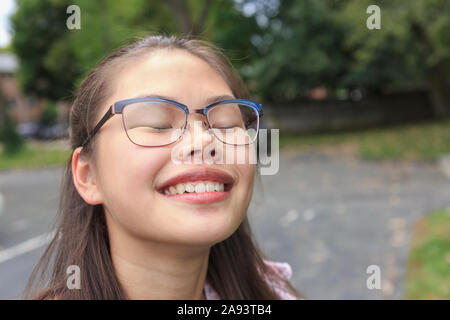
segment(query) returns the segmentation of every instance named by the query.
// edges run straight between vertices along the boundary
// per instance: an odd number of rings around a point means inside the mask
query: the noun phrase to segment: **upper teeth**
[[[174,186],[169,187],[164,190],[165,194],[169,195],[173,195],[187,193],[191,193],[195,192],[198,193],[207,192],[224,191],[224,185],[223,183],[208,181],[198,181],[195,182],[180,183]]]

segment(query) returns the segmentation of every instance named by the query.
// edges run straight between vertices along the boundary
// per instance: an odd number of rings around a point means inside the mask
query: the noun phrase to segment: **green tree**
[[[74,63],[74,54],[66,43],[65,38],[67,32],[66,23],[66,8],[72,1],[58,0],[17,0],[18,9],[11,19],[13,31],[12,47],[20,62],[18,77],[21,84],[26,93],[32,93],[40,97],[46,97],[54,100],[70,96],[73,79],[78,77],[80,70],[77,63]]]
[[[450,2],[443,0],[415,1],[411,4],[411,9],[406,16],[406,20],[413,40],[418,44],[421,59],[425,62],[425,77],[430,84],[435,114],[439,116],[450,116],[450,16]]]
[[[17,133],[16,128],[16,124],[15,122],[8,113],[4,113],[3,116],[2,123],[0,127],[0,141],[3,145],[3,152],[7,155],[15,154],[22,150],[24,146],[24,139]]]
[[[345,26],[336,22],[333,18],[333,13],[337,6],[334,2],[327,1],[304,0],[300,1],[289,0],[281,2],[276,14],[269,18],[268,26],[264,32],[254,35],[254,43],[260,55],[251,65],[249,72],[250,77],[254,79],[257,84],[257,89],[268,101],[279,102],[292,101],[305,95],[309,89],[318,86],[334,87],[338,83],[342,81],[351,58],[351,54],[343,45],[346,34]]]
[[[188,34],[212,41],[223,48],[249,84],[252,91],[263,99],[274,102],[288,102],[305,97],[311,88],[324,87],[332,93],[342,89],[363,88],[369,93],[382,93],[385,88],[415,84],[429,84],[435,114],[442,117],[450,114],[448,86],[450,70],[450,3],[445,0],[390,1],[354,0],[328,1],[302,0],[217,0],[179,0],[157,1],[137,0],[123,1],[101,0],[18,0],[18,9],[12,20],[14,29],[13,48],[21,62],[19,77],[26,90],[55,101],[70,96],[86,73],[107,54],[130,39],[151,33]],[[81,7],[81,30],[68,30],[65,25],[67,17],[66,9],[71,3]],[[366,27],[367,7],[375,3],[381,7],[381,30],[370,30]]]
[[[24,141],[21,136],[17,133],[15,124],[13,120],[9,114],[6,106],[6,102],[0,90],[0,141],[3,146],[3,153],[7,155],[13,154],[18,152],[22,150],[24,146]]]
[[[450,79],[450,3],[445,0],[425,0],[409,1],[405,0],[391,1],[353,0],[346,1],[337,15],[340,22],[349,26],[351,31],[345,45],[354,51],[354,62],[346,80],[351,81],[355,79],[370,87],[380,87],[387,84],[396,85],[416,83],[425,83],[429,84],[433,105],[433,110],[436,116],[450,116],[450,97],[449,93]],[[361,15],[370,4],[378,4],[381,9],[381,30],[370,30],[364,27],[367,15]]]
[[[44,109],[40,117],[40,123],[47,126],[55,124],[57,122],[58,114],[57,108],[55,104],[51,102],[49,102]]]
[[[102,0],[95,1],[89,0],[18,0],[18,9],[11,19],[14,32],[12,47],[20,61],[19,80],[26,92],[52,100],[70,98],[80,81],[89,70],[110,52],[132,39],[153,33],[176,34],[200,35],[207,39],[214,33],[208,27],[214,19],[213,15],[225,3],[230,7],[230,1],[159,1],[137,0],[124,1]],[[79,5],[81,13],[81,29],[67,30],[66,21],[69,16],[66,12],[67,7],[72,4]]]
[[[433,104],[433,111],[438,116],[450,116],[449,76],[450,72],[450,3],[445,0],[391,1],[356,0],[328,1],[300,0],[287,0],[280,2],[277,14],[269,18],[267,32],[256,35],[256,46],[260,55],[253,60],[248,72],[257,85],[257,90],[268,100],[279,102],[291,101],[305,96],[309,89],[318,86],[324,86],[332,92],[344,88],[362,87],[369,93],[382,93],[387,87],[400,87],[415,84],[425,84],[429,86]],[[381,9],[381,30],[370,30],[366,27],[367,9],[371,4],[377,4]]]

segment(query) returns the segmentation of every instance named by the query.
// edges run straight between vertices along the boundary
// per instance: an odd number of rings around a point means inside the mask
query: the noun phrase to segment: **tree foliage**
[[[159,1],[137,0],[122,1],[96,0],[18,0],[18,10],[12,19],[14,31],[13,48],[21,60],[20,79],[27,91],[53,99],[66,98],[70,95],[86,72],[107,54],[130,39],[152,33],[193,35],[213,42],[224,49],[253,91],[262,99],[277,102],[288,102],[305,97],[311,88],[324,87],[331,93],[344,89],[361,88],[370,93],[382,93],[385,88],[407,86],[417,84],[429,84],[437,114],[445,115],[450,103],[446,89],[449,85],[450,63],[450,2],[446,0],[389,1],[383,0],[333,0],[327,1],[305,0],[175,0]],[[67,17],[66,9],[71,3],[81,7],[81,30],[68,30],[65,25]],[[367,6],[377,4],[381,9],[381,30],[369,30],[366,26]]]
[[[79,67],[74,61],[74,53],[66,41],[66,9],[71,1],[33,0],[18,0],[18,9],[12,18],[12,26],[14,30],[12,46],[20,60],[19,79],[25,91],[49,98],[56,99],[70,95],[69,88],[72,88],[73,79],[76,79],[80,72]]]

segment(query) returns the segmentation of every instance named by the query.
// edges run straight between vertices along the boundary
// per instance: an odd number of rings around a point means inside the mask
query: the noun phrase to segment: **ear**
[[[72,172],[74,184],[80,196],[84,199],[86,203],[93,205],[102,204],[103,202],[103,198],[101,193],[98,187],[97,182],[95,178],[93,167],[86,157],[80,156],[80,153],[83,147],[79,147],[74,150],[72,157]]]

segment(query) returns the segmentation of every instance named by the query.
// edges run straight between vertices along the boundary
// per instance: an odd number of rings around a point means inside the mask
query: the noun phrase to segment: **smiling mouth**
[[[159,192],[169,196],[186,194],[193,193],[209,193],[226,192],[230,191],[232,187],[232,183],[226,183],[215,181],[193,181],[191,182],[179,183],[175,185],[168,186],[159,190]]]
[[[225,171],[206,167],[196,169],[194,170],[186,171],[169,179],[157,188],[157,191],[167,199],[184,201],[194,203],[209,203],[221,201],[229,197],[232,189],[236,181],[233,176]]]
[[[230,195],[233,187],[233,182],[227,183],[203,180],[201,181],[192,181],[169,186],[157,191],[168,199],[181,201],[198,204],[205,204],[217,202],[227,199]]]

